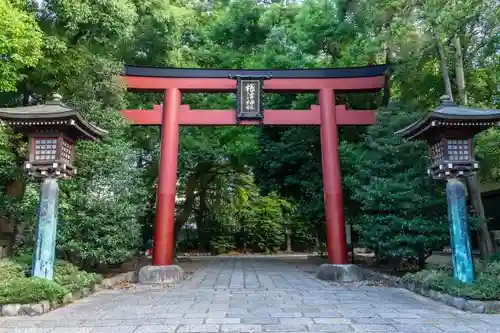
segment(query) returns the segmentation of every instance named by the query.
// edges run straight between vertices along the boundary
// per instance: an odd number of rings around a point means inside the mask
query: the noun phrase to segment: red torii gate
[[[328,259],[331,264],[348,264],[345,230],[340,162],[338,147],[338,125],[369,125],[375,123],[375,110],[347,110],[346,105],[335,105],[335,92],[357,92],[378,91],[384,87],[386,65],[333,69],[259,70],[192,69],[126,66],[124,77],[129,90],[141,91],[164,92],[164,105],[154,105],[153,110],[123,110],[122,114],[132,125],[161,125],[161,148],[153,255],[153,265],[158,266],[172,265],[174,252],[174,224],[179,132],[179,125],[316,125],[320,126]],[[251,119],[240,118],[239,110],[192,110],[189,105],[181,104],[181,92],[236,92],[241,80],[248,80],[248,85],[260,81],[255,87],[267,92],[318,92],[320,105],[311,105],[310,110],[264,110],[260,115]],[[260,94],[257,103],[262,104]]]

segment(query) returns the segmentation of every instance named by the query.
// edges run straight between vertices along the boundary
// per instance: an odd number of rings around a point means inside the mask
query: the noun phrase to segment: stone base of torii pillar
[[[138,275],[138,279],[139,283],[144,284],[170,284],[178,282],[183,279],[185,274],[183,268],[177,265],[171,265],[159,266],[149,265],[141,268]]]
[[[364,270],[357,265],[349,264],[340,265],[334,264],[324,264],[319,267],[316,275],[318,279],[337,282],[351,282],[362,281],[366,279],[366,275]]]

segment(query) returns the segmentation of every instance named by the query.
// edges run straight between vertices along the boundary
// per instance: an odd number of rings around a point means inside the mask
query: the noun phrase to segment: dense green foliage
[[[17,81],[24,77],[23,72],[24,68],[35,66],[42,55],[41,49],[42,47],[42,33],[34,17],[27,12],[18,3],[7,0],[0,0],[0,7],[0,45],[0,92],[15,90]]]
[[[496,253],[491,256],[490,255],[489,261],[492,262],[500,262],[500,252],[498,252]]]
[[[44,279],[32,277],[26,277],[25,272],[31,269],[31,256],[24,256],[5,260],[0,260],[0,304],[6,304],[17,303],[22,304],[27,303],[31,303],[44,300],[55,301],[60,301],[70,292],[86,288],[91,289],[95,283],[99,282],[100,276],[96,274],[82,271],[70,263],[62,261],[57,261],[54,268],[54,281],[49,281]]]
[[[425,259],[433,249],[439,249],[447,243],[448,221],[446,217],[446,203],[443,199],[443,185],[433,181],[422,171],[427,168],[426,147],[425,143],[414,144],[392,134],[410,120],[420,117],[421,111],[397,103],[393,103],[378,111],[377,124],[370,127],[364,141],[352,155],[358,158],[357,163],[353,163],[357,171],[351,181],[354,186],[353,195],[360,204],[360,221],[363,242],[370,248],[374,249],[379,259],[387,259],[391,257],[416,258],[423,267]]]
[[[297,68],[359,66],[388,61],[393,76],[384,97],[375,94],[337,95],[336,102],[354,109],[369,109],[391,101],[388,107],[379,111],[378,124],[369,128],[345,127],[340,132],[346,218],[355,230],[355,239],[376,251],[378,259],[407,258],[422,261],[429,251],[448,242],[442,186],[426,178],[426,153],[421,144],[410,143],[394,136],[394,131],[411,122],[427,108],[435,105],[445,89],[437,46],[443,46],[452,89],[462,101],[466,92],[469,104],[497,108],[500,99],[497,80],[500,74],[498,47],[499,5],[494,0],[449,1],[309,0],[299,2],[239,0],[210,1],[184,0],[108,0],[94,1],[70,0],[22,1],[0,0],[0,14],[9,13],[0,24],[0,58],[12,59],[0,65],[0,105],[14,106],[42,103],[59,91],[66,103],[78,106],[87,119],[110,132],[100,143],[79,142],[77,149],[78,178],[59,182],[61,188],[57,246],[58,257],[88,268],[125,261],[151,241],[154,221],[160,138],[158,128],[126,126],[119,111],[124,108],[148,108],[163,101],[161,94],[126,93],[118,77],[125,63],[146,65],[215,68]],[[293,250],[321,249],[324,243],[324,218],[319,129],[311,127],[185,127],[181,129],[178,180],[178,205],[176,213],[176,233],[180,250],[222,252],[242,250],[270,252],[286,249],[290,243]],[[24,176],[20,167],[26,146],[4,129],[0,129],[0,221],[14,231],[8,235],[18,253],[32,251],[38,184]],[[492,130],[477,138],[483,180],[499,180],[499,132]],[[234,108],[234,96],[227,94],[185,94],[182,100],[193,108]],[[307,108],[317,100],[310,94],[265,94],[265,108]],[[465,90],[458,83],[459,64],[464,68]],[[457,39],[464,61],[457,57]]]
[[[498,278],[500,274],[500,263],[496,262],[489,263],[484,271],[478,273],[478,277],[473,283],[465,284],[453,279],[450,267],[443,267],[431,270],[423,270],[412,274],[408,274],[403,277],[404,281],[422,284],[434,290],[440,291],[451,295],[463,297],[470,299],[483,300],[496,300],[500,299],[500,284]]]

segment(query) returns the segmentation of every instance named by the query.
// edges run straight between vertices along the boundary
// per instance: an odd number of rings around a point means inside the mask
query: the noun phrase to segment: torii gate
[[[123,110],[122,114],[133,125],[161,125],[161,148],[156,215],[154,237],[153,266],[165,266],[173,264],[174,248],[174,223],[179,133],[179,125],[319,125],[320,129],[328,259],[331,264],[348,264],[342,189],[342,181],[338,148],[338,125],[370,125],[375,123],[375,110],[347,110],[346,105],[335,105],[335,93],[379,91],[384,87],[386,64],[365,67],[330,69],[302,69],[280,70],[275,69],[249,70],[162,68],[154,67],[126,66],[124,76],[128,89],[137,91],[164,92],[164,105],[154,105],[153,110]],[[262,97],[264,92],[318,92],[320,105],[311,105],[310,110],[262,110]],[[181,104],[181,92],[237,92],[237,108],[228,110],[192,110],[189,105]]]

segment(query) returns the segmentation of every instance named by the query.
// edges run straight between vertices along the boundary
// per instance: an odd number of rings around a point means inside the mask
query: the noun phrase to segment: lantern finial
[[[447,105],[451,105],[454,104],[453,101],[449,95],[445,94],[440,97],[440,104],[443,106]]]
[[[52,96],[51,100],[46,104],[60,104],[62,100],[62,96],[60,94],[56,93],[55,92]]]

